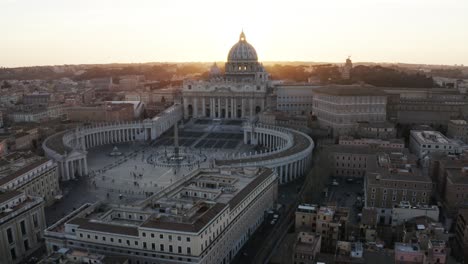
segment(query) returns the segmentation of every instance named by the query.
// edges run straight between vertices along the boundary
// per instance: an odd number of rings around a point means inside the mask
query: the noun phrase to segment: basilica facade
[[[210,118],[233,119],[252,119],[259,113],[274,106],[275,104],[272,89],[269,84],[268,74],[261,63],[259,63],[256,51],[252,45],[247,42],[244,32],[242,32],[237,43],[230,49],[225,67],[225,72],[223,75],[215,63],[211,68],[209,80],[188,80],[184,82],[182,93],[183,99],[184,118]]]

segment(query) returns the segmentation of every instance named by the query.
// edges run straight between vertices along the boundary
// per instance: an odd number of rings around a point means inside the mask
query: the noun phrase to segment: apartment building
[[[375,156],[379,153],[400,153],[408,157],[410,151],[401,147],[400,143],[393,144],[378,142],[381,144],[365,144],[361,142],[351,141],[340,141],[340,145],[334,145],[327,147],[327,150],[330,154],[332,172],[332,176],[336,177],[359,178],[363,178],[368,170],[368,162],[375,162]],[[379,147],[379,145],[384,146],[396,146],[396,148],[384,147],[386,148]]]
[[[298,206],[295,215],[295,226],[297,230],[314,233],[321,236],[321,246],[323,250],[331,252],[336,246],[337,241],[344,240],[346,234],[346,230],[349,213],[349,208],[333,207],[320,207],[316,205],[302,204]]]
[[[389,224],[391,219],[391,209],[396,205],[400,204],[400,202],[408,201],[412,204],[428,205],[432,194],[433,186],[431,179],[426,175],[422,173],[420,169],[416,167],[416,161],[414,156],[408,155],[401,153],[381,153],[373,156],[373,161],[368,163],[369,167],[365,177],[364,189],[365,193],[364,201],[366,207],[374,207],[379,208],[379,222],[382,224]]]
[[[293,246],[293,263],[315,264],[316,257],[319,252],[320,254],[321,246],[321,235],[309,232],[299,232],[296,240]]]
[[[412,130],[410,133],[410,142],[409,147],[412,153],[414,153],[418,158],[422,158],[429,154],[440,153],[448,155],[451,154],[458,154],[462,152],[463,148],[462,144],[454,140],[450,139],[446,137],[441,133],[437,131],[416,131]]]
[[[43,231],[46,227],[44,212],[44,206],[42,198],[31,196],[27,196],[24,192],[20,192],[15,190],[0,190],[0,234],[2,234],[0,237],[0,263],[4,264],[11,263],[20,263],[29,255],[42,245]]]
[[[13,161],[6,164],[7,168],[2,172],[0,172],[0,188],[8,190],[15,190],[25,192],[26,195],[31,196],[39,196],[44,200],[45,206],[50,205],[55,202],[57,196],[61,195],[57,170],[57,164],[51,160],[37,157],[34,159],[25,161],[20,159],[19,161],[15,162]]]
[[[171,186],[165,191],[154,195],[137,205],[131,206],[104,204],[105,203],[86,204],[64,217],[45,231],[46,244],[49,252],[58,251],[61,247],[87,251],[93,253],[107,255],[121,255],[129,258],[130,263],[229,263],[262,222],[268,210],[272,209],[277,195],[278,176],[269,168],[230,168],[228,169],[200,169],[193,172]]]
[[[386,121],[382,122],[371,122],[364,121],[360,122],[357,122],[355,126],[355,135],[359,137],[366,138],[370,138],[386,140],[396,138],[397,134],[397,129],[395,128],[395,124]]]
[[[313,112],[316,116],[320,127],[326,129],[331,129],[334,136],[347,135],[354,133],[356,122],[382,122],[386,121],[386,110],[387,98],[384,92],[371,86],[349,85],[335,85],[317,88],[313,90]]]
[[[460,140],[464,142],[464,143],[468,143],[468,122],[465,120],[449,120],[448,125],[447,136],[450,138]]]

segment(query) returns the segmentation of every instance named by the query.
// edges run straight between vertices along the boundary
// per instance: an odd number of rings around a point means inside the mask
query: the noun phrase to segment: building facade
[[[65,248],[79,249],[106,255],[122,255],[129,258],[134,263],[190,263],[229,263],[263,221],[267,211],[272,208],[277,196],[277,176],[271,169],[232,169],[228,170],[212,169],[197,170],[173,185],[165,192],[154,195],[137,206],[114,206],[98,204],[88,204],[83,206],[45,230],[46,245],[50,252]],[[103,207],[107,210],[102,214]]]
[[[275,86],[276,96],[276,101],[277,103],[276,108],[278,111],[282,111],[292,115],[304,115],[308,116],[312,115],[313,111],[313,90],[318,87],[306,84],[280,84]]]
[[[298,206],[295,215],[295,226],[296,230],[304,231],[308,231],[321,236],[321,248],[327,252],[333,252],[339,240],[345,240],[347,229],[347,223],[349,215],[349,208],[333,207],[320,207],[316,205],[303,204]]]
[[[258,60],[257,54],[253,46],[246,41],[245,34],[242,32],[237,43],[233,46],[229,52],[227,61],[225,67],[225,73],[223,76],[215,64],[211,70],[212,74],[210,80],[196,81],[189,80],[184,82],[182,92],[183,100],[184,118],[218,118],[241,119],[252,118],[257,114],[272,106],[272,89],[269,85],[268,78],[268,74]]]
[[[385,93],[373,87],[352,85],[347,86],[343,85],[335,85],[331,86],[314,89],[313,102],[313,113],[316,115],[320,128],[331,129],[334,136],[345,135],[353,133],[357,122],[382,122],[386,121],[386,107],[387,99]]]
[[[420,158],[424,158],[426,156],[430,154],[439,153],[448,155],[449,154],[457,154],[461,153],[463,149],[461,144],[444,136],[443,134],[437,131],[416,131],[412,130],[410,133],[410,142],[409,147],[412,152]]]
[[[0,173],[0,188],[8,190],[15,190],[23,192],[27,195],[41,197],[45,202],[45,206],[51,205],[55,200],[58,195],[61,195],[61,191],[59,185],[59,179],[57,169],[57,164],[51,160],[41,158],[26,165],[21,167],[17,170],[1,175]]]
[[[0,263],[4,264],[11,263],[21,263],[25,258],[36,250],[42,245],[43,231],[46,227],[43,200],[38,197],[28,196],[23,192],[12,190],[0,190]]]
[[[449,120],[448,125],[447,136],[450,138],[460,140],[464,142],[464,143],[468,143],[468,122],[465,120]]]

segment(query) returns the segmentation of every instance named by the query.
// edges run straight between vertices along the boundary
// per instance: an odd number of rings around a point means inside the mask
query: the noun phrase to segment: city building
[[[378,208],[378,218],[380,224],[390,224],[391,220],[392,208],[402,202],[408,201],[412,204],[428,205],[432,194],[433,186],[431,179],[418,168],[416,166],[416,161],[414,156],[401,153],[381,153],[374,156],[372,161],[368,160],[368,166],[364,184],[364,195],[365,207],[374,207]]]
[[[399,88],[384,88],[383,90],[387,95],[387,117],[389,121],[401,124],[411,125],[416,124],[423,124],[435,126],[442,126],[446,127],[449,120],[462,119],[467,114],[468,106],[467,95],[459,92],[455,90],[451,90],[442,88],[413,88],[409,89]]]
[[[373,146],[379,148],[400,149],[404,149],[405,145],[403,139],[394,139],[384,140],[380,139],[364,138],[355,138],[351,136],[340,136],[339,139],[338,144],[340,145],[353,146]]]
[[[295,215],[295,228],[300,231],[311,232],[318,235],[321,235],[321,249],[330,252],[334,250],[339,240],[345,240],[347,229],[347,223],[349,215],[349,209],[340,207],[320,207],[316,205],[304,204],[300,204],[296,210]]]
[[[318,234],[307,232],[299,232],[293,246],[293,258],[292,263],[315,264],[315,260],[318,253],[320,253],[321,247],[321,236]]]
[[[61,195],[57,170],[57,165],[53,161],[46,159],[37,157],[32,160],[27,160],[21,159],[9,162],[8,166],[9,168],[4,170],[4,172],[0,172],[0,189],[23,191],[27,196],[37,196],[42,198],[45,202],[46,206],[50,205],[55,202],[56,198]]]
[[[87,122],[114,122],[131,121],[135,119],[134,110],[134,104],[100,104],[102,105],[82,106],[68,107],[67,112],[68,119],[72,121]]]
[[[51,97],[49,93],[39,93],[35,92],[37,93],[27,94],[23,95],[22,102],[26,105],[32,104],[43,105],[48,105],[49,102]]]
[[[139,204],[130,206],[104,204],[99,202],[95,204],[85,204],[45,230],[46,245],[49,252],[56,251],[62,248],[76,249],[104,255],[119,255],[127,257],[134,263],[156,262],[161,263],[229,263],[263,221],[267,211],[272,209],[277,197],[277,174],[266,168],[232,168],[230,169],[198,169],[161,192],[150,197]]]
[[[279,84],[275,86],[276,94],[276,110],[280,111],[285,112],[292,115],[304,115],[308,116],[312,115],[313,109],[313,90],[319,86],[313,86],[309,84],[291,84]]]
[[[37,123],[48,120],[63,117],[65,113],[64,112],[65,107],[61,105],[56,105],[44,107],[45,106],[31,105],[25,105],[15,110],[11,113],[9,115],[10,120],[14,122],[35,122]]]
[[[420,264],[434,264],[439,263],[444,264],[448,262],[446,243],[445,241],[435,240],[429,240],[425,248],[418,243],[395,243],[395,264],[405,264],[409,263]]]
[[[364,248],[361,242],[338,241],[337,243],[336,254],[335,252],[336,259],[335,263],[343,264],[360,263],[366,263],[364,258],[363,257]]]
[[[3,113],[4,112],[0,111],[0,128],[1,130],[4,126]]]
[[[346,60],[345,64],[340,68],[341,72],[342,79],[347,80],[351,79],[351,73],[353,66],[352,62],[349,56]]]
[[[463,167],[449,167],[445,168],[445,189],[442,194],[444,207],[448,216],[453,217],[460,208],[468,208],[468,165],[466,162]]]
[[[43,231],[46,227],[44,212],[44,206],[42,198],[31,196],[27,196],[24,192],[20,192],[15,190],[0,190],[0,235],[0,249],[1,263],[21,263],[29,255],[39,248],[43,243]]]
[[[394,124],[389,122],[356,122],[355,134],[357,137],[368,138],[381,139],[385,140],[392,139],[396,138],[397,134],[397,130]]]
[[[468,143],[468,122],[465,120],[449,120],[448,125],[447,136],[452,139],[455,139],[463,141],[464,143]]]
[[[411,203],[407,201],[403,201],[396,205],[392,209],[392,223],[391,221],[392,226],[400,225],[405,223],[412,219],[423,216],[429,218],[436,223],[439,219],[440,212],[438,207],[434,205],[430,206],[426,205],[411,205]]]
[[[18,132],[13,135],[14,140],[14,144],[13,148],[16,150],[26,150],[32,148],[34,144],[38,140],[39,136],[38,132],[38,128],[33,128],[31,129],[24,130],[22,129],[18,131]]]
[[[311,120],[309,116],[298,116],[289,114],[285,112],[275,111],[264,111],[258,115],[258,121],[263,124],[270,125],[286,127],[297,128],[307,128]]]
[[[406,263],[423,264],[424,262],[424,252],[417,243],[413,244],[399,243],[395,243],[395,263],[398,264],[408,264]]]
[[[412,153],[414,153],[419,159],[423,158],[429,154],[437,153],[450,154],[460,154],[463,150],[463,145],[459,142],[450,139],[446,137],[441,133],[437,131],[418,131],[412,130],[410,133],[410,142],[409,147]]]
[[[353,133],[357,122],[382,122],[386,121],[386,108],[387,98],[384,92],[371,86],[349,85],[332,85],[318,88],[313,90],[313,112],[317,119],[321,128],[331,129],[334,136],[347,135]]]
[[[462,209],[460,210],[459,210],[455,225],[455,241],[458,248],[457,247],[457,252],[459,252],[459,260],[462,259],[467,260],[468,258],[468,209]]]
[[[92,264],[130,264],[128,258],[119,256],[107,256],[100,254],[95,254],[85,251],[63,248],[55,252],[54,252],[41,260],[38,264],[79,264],[87,263]]]
[[[221,75],[220,71],[210,70],[218,74],[213,76],[208,80],[189,80],[184,82],[182,92],[183,100],[184,118],[201,118],[205,117],[214,118],[220,118],[239,119],[252,118],[259,113],[271,107],[276,107],[276,103],[273,102],[274,95],[268,81],[268,74],[258,60],[257,54],[252,45],[247,42],[244,32],[242,32],[237,43],[233,46],[229,52],[227,61],[225,65],[225,74]]]
[[[344,140],[343,143],[351,142],[355,145],[347,144],[343,144],[327,146],[327,150],[330,154],[330,168],[332,169],[331,174],[335,177],[362,178],[365,176],[366,172],[373,172],[368,170],[375,167],[369,167],[369,162],[375,163],[375,156],[381,153],[400,153],[408,158],[409,150],[402,148],[400,149],[401,144],[398,140],[395,143],[396,148],[382,148],[378,145],[383,145],[387,146],[394,145],[389,142],[381,141],[382,142],[377,141],[378,144],[365,144],[363,142],[372,142],[367,140],[363,141],[356,141],[352,140],[350,141]],[[356,144],[358,143],[363,143],[363,144]]]

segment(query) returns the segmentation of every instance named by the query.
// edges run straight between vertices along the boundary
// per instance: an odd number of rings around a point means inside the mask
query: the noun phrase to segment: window
[[[187,254],[189,254],[190,256],[191,252],[191,248],[189,247],[187,247]]]
[[[163,239],[163,234],[160,234],[160,239]]]
[[[26,235],[26,229],[25,222],[24,220],[20,222],[20,226],[21,232],[22,235]]]
[[[11,228],[8,228],[7,231],[7,235],[8,243],[11,244],[14,242],[13,237],[13,236]]]
[[[169,245],[169,252],[173,252],[173,246],[171,245]]]
[[[178,246],[178,253],[182,253],[182,247],[180,246]]]
[[[16,254],[15,248],[12,248],[10,251],[10,253],[12,260],[16,260],[17,257]]]
[[[160,244],[160,251],[164,251],[164,244]]]
[[[179,241],[181,241],[181,236],[178,236],[177,239]]]
[[[37,228],[38,226],[38,221],[37,214],[33,214],[33,224],[34,228]]]
[[[188,242],[190,242],[190,237],[187,237],[186,240]]]
[[[25,251],[28,251],[30,249],[28,239],[27,239],[25,240],[24,241],[24,245]]]

